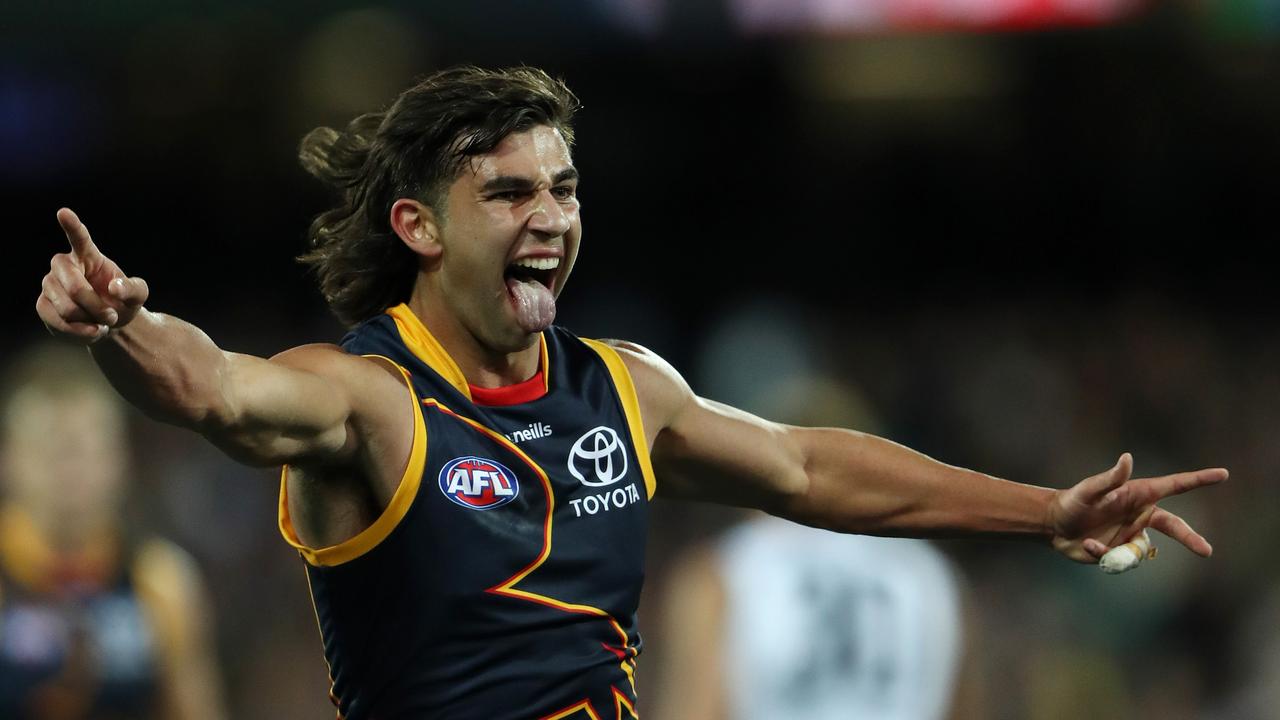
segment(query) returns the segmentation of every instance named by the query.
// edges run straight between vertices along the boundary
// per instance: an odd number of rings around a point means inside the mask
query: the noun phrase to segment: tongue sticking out
[[[533,280],[524,280],[508,277],[506,283],[513,300],[517,321],[523,330],[530,333],[543,331],[552,324],[555,316],[555,300],[550,290],[542,284]]]

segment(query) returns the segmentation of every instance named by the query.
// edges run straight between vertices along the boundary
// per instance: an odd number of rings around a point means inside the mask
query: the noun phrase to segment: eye
[[[487,200],[494,200],[508,202],[517,202],[528,197],[530,193],[526,190],[514,189],[493,192],[487,196]]]
[[[572,199],[575,195],[576,188],[572,186],[564,185],[552,188],[552,194],[559,200],[567,200]]]

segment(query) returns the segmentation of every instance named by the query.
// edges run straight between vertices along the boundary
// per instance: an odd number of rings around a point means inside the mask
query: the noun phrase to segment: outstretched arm
[[[1225,469],[1212,469],[1155,478],[1131,479],[1132,458],[1126,453],[1114,467],[1064,490],[1021,484],[945,464],[889,440],[851,430],[795,427],[770,422],[725,405],[696,397],[674,369],[645,349],[625,344],[618,349],[635,377],[660,489],[664,495],[758,508],[809,525],[846,532],[915,537],[971,535],[1022,537],[1049,541],[1058,551],[1079,562],[1094,562],[1112,546],[1124,543],[1147,526],[1165,533],[1203,557],[1212,553],[1208,542],[1178,517],[1155,506],[1163,498],[1227,479]]]
[[[403,392],[380,367],[329,346],[308,346],[291,350],[270,360],[224,351],[195,326],[173,317],[145,310],[149,287],[142,279],[128,276],[97,248],[84,224],[67,208],[57,212],[72,251],[54,256],[35,307],[52,334],[89,345],[94,358],[121,395],[156,419],[196,430],[240,461],[264,465],[347,458],[356,450],[352,422],[354,406],[367,386]]]

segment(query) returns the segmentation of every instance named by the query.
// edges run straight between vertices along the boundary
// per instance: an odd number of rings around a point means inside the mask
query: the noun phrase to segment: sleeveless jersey
[[[719,566],[725,589],[725,695],[734,720],[936,720],[948,716],[961,647],[960,602],[955,572],[944,556],[925,541],[836,534],[768,517],[750,521],[732,530],[718,547]]]
[[[0,718],[7,720],[35,720],[52,717],[71,717],[95,720],[155,718],[160,710],[155,632],[148,622],[145,605],[136,593],[127,562],[93,580],[54,577],[27,561],[40,545],[16,511],[6,511],[0,532],[6,537],[0,539]]]
[[[280,530],[304,559],[340,718],[479,720],[636,718],[634,673],[641,646],[635,616],[643,575],[648,503],[655,486],[632,382],[618,355],[609,347],[553,327],[541,335],[541,363],[546,393],[531,402],[500,407],[476,404],[458,367],[410,310],[402,304],[354,329],[342,342],[348,353],[386,357],[402,369],[413,391],[415,427],[410,462],[388,506],[369,528],[339,545],[317,550],[301,544],[288,515],[286,466],[281,486]]]

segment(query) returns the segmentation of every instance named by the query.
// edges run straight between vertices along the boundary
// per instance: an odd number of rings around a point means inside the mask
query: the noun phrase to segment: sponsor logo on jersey
[[[510,502],[516,498],[519,492],[518,478],[510,469],[495,461],[474,456],[466,456],[453,459],[440,470],[438,481],[441,492],[455,503],[469,509],[484,510],[495,508]]]
[[[608,512],[612,510],[625,507],[639,502],[641,496],[635,483],[631,483],[626,486],[587,495],[582,498],[570,499],[569,502],[575,513],[576,518],[585,515],[595,515],[601,512]]]
[[[595,487],[607,486],[617,482],[624,477],[628,469],[626,448],[616,431],[606,426],[598,426],[584,433],[572,446],[567,463],[570,473],[584,485]]]
[[[548,424],[540,422],[528,424],[527,429],[516,430],[512,432],[503,434],[507,439],[514,443],[546,437],[552,435],[552,427]]]

